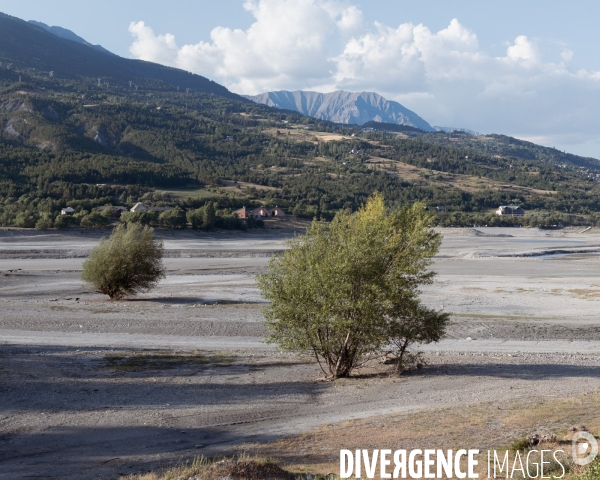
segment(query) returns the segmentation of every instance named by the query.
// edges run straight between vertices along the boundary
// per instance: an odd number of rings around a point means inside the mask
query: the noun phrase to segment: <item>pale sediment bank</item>
[[[49,464],[58,479],[116,478],[119,473],[155,468],[196,455],[230,454],[242,442],[266,442],[339,422],[419,410],[478,405],[482,402],[520,402],[588,394],[600,388],[600,257],[594,252],[600,243],[598,231],[541,231],[533,229],[445,229],[442,247],[431,268],[438,272],[434,284],[421,289],[426,305],[452,313],[448,337],[439,343],[421,346],[427,363],[420,371],[398,378],[375,362],[352,378],[326,383],[312,358],[286,353],[265,342],[264,301],[254,279],[268,268],[269,256],[284,249],[287,233],[216,233],[182,232],[165,235],[167,277],[155,290],[125,301],[111,302],[82,283],[79,277],[85,255],[97,242],[102,233],[0,232],[0,389],[3,395],[0,416],[0,478],[47,476]]]

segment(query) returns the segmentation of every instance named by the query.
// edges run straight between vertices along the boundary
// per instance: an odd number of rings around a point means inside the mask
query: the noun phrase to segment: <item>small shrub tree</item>
[[[247,228],[251,229],[254,228],[264,228],[264,220],[259,218],[256,218],[252,216],[251,216],[246,219]]]
[[[246,224],[234,214],[223,211],[216,213],[214,224],[217,228],[228,229],[230,230],[235,229],[245,229]]]
[[[178,229],[182,229],[186,227],[186,212],[177,205],[175,208],[161,213],[158,218],[160,226],[163,228]]]
[[[188,223],[190,223],[192,228],[195,229],[202,227],[203,221],[204,212],[204,208],[203,207],[193,210],[188,210],[186,213],[186,218]]]
[[[213,227],[215,223],[216,211],[216,206],[215,202],[208,201],[203,208],[203,221],[202,219],[203,228],[209,230]]]
[[[82,217],[80,221],[80,226],[86,228],[102,227],[108,225],[110,219],[102,212],[94,211],[89,214]]]
[[[88,260],[83,265],[82,279],[92,285],[100,292],[107,295],[112,299],[117,299],[153,288],[164,275],[164,268],[162,264],[163,248],[162,240],[155,240],[153,228],[136,223],[132,223],[125,225],[118,225],[113,231],[109,239],[102,238],[98,246],[93,249]]]
[[[311,351],[328,378],[345,377],[362,362],[367,354],[381,351],[392,343],[398,347],[396,355],[400,363],[406,358],[407,349],[412,343],[436,341],[442,337],[448,317],[423,307],[418,299],[419,285],[431,283],[434,273],[427,269],[441,242],[441,236],[430,229],[432,218],[419,203],[393,212],[387,212],[382,196],[375,194],[357,213],[340,210],[329,225],[314,220],[306,234],[289,241],[289,249],[282,255],[271,260],[268,273],[258,277],[258,284],[270,305],[266,310],[268,340],[288,349]]]
[[[35,225],[36,230],[47,230],[53,227],[54,225],[52,219],[46,214],[41,217],[38,220]]]
[[[437,342],[442,338],[449,319],[449,314],[426,308],[417,301],[413,301],[412,305],[407,305],[405,313],[394,318],[390,318],[388,323],[390,339],[389,346],[393,349],[387,353],[391,357],[389,363],[394,364],[398,373],[402,373],[406,369],[423,361],[421,352],[410,352],[409,348],[415,343],[426,343]]]
[[[78,225],[79,221],[79,219],[73,216],[67,215],[58,215],[55,220],[54,222],[54,226],[59,229],[65,229],[73,225]]]
[[[143,211],[129,212],[131,211],[122,213],[120,219],[120,223],[127,224],[132,224],[139,223],[145,225],[157,225],[158,221],[158,212],[152,211]]]

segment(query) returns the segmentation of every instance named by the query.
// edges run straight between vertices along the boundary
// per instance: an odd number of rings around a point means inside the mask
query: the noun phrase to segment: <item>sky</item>
[[[600,2],[593,0],[556,1],[552,0],[450,1],[275,0],[163,1],[154,0],[96,1],[0,0],[0,11],[27,20],[35,20],[68,28],[89,41],[124,57],[143,59],[192,71],[219,82],[238,94],[255,94],[273,90],[374,91],[409,108],[433,125],[466,128],[480,132],[510,135],[577,154],[600,158],[600,29],[596,26],[600,17]]]

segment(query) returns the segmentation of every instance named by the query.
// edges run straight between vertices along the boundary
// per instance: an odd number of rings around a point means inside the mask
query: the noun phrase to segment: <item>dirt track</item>
[[[236,442],[271,439],[335,422],[412,409],[464,404],[503,399],[586,393],[600,387],[599,257],[588,252],[600,245],[600,235],[513,229],[447,230],[443,248],[433,268],[439,272],[436,284],[423,290],[426,303],[454,313],[449,342],[427,347],[429,365],[418,374],[399,379],[377,374],[381,369],[364,370],[358,378],[329,383],[316,382],[320,371],[306,359],[281,353],[274,346],[263,346],[262,300],[253,278],[267,267],[268,252],[284,249],[284,235],[268,233],[241,237],[186,234],[166,240],[168,277],[158,289],[135,300],[115,303],[89,291],[77,278],[83,260],[79,252],[94,245],[98,236],[38,236],[0,235],[0,372],[0,479],[40,475],[46,478],[107,478],[192,455],[229,451]],[[151,360],[158,352],[188,352],[197,347],[204,356],[200,364],[179,358],[172,365]],[[110,355],[135,356],[144,348],[145,359],[125,371],[110,365]],[[544,251],[587,251],[583,254],[543,256]]]

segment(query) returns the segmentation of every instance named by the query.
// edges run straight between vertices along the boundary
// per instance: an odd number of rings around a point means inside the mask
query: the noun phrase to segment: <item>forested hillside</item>
[[[98,60],[102,56],[108,63],[120,58],[56,36],[27,23],[3,18],[14,31],[0,30],[0,224],[4,226],[65,226],[54,221],[63,206],[74,207],[80,219],[106,204],[130,206],[139,201],[160,206],[177,206],[187,212],[209,204],[223,216],[244,205],[278,205],[297,216],[330,218],[339,208],[356,208],[375,190],[382,192],[390,203],[423,202],[437,215],[439,225],[522,223],[537,225],[596,223],[600,216],[598,162],[502,136],[473,136],[455,133],[424,133],[416,129],[379,130],[331,123],[250,102],[201,77],[146,63],[147,78],[132,69],[116,76]],[[529,214],[523,220],[506,220],[493,215],[493,210],[502,204],[521,204]],[[60,70],[52,64],[54,58],[70,47],[82,50],[62,57]],[[96,59],[93,73],[86,73],[89,65],[79,63],[82,56]]]

